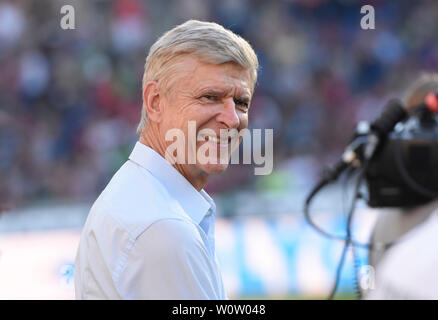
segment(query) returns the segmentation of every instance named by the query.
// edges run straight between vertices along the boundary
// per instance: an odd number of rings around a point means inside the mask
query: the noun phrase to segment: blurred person
[[[369,291],[367,299],[438,299],[438,278],[435,271],[438,267],[438,233],[438,200],[432,200],[423,205],[410,208],[399,208],[382,210],[374,227],[371,239],[373,244],[395,243],[388,248],[371,250],[369,256],[369,262],[375,269],[375,289]],[[408,111],[412,112],[413,108],[423,102],[427,94],[438,90],[438,73],[424,73],[406,90],[403,102]]]
[[[438,300],[438,275],[436,271],[438,267],[438,210],[434,210],[427,218],[424,222],[412,228],[397,239],[397,241],[381,258],[375,269],[375,287],[368,292],[367,299],[388,299],[392,300],[397,299],[409,300],[418,299],[427,299]],[[403,218],[400,218],[399,224],[403,224]],[[435,209],[437,204],[435,201]]]
[[[217,138],[219,130],[246,129],[248,125],[248,111],[257,78],[258,58],[248,42],[220,25],[213,23],[190,20],[168,31],[152,45],[146,60],[143,81],[143,103],[141,119],[137,131],[140,137],[127,161],[117,172],[92,206],[82,233],[75,263],[75,290],[77,299],[227,299],[215,252],[214,233],[215,203],[203,189],[211,175],[222,173],[227,169],[228,163],[195,161],[192,165],[188,160],[190,142],[185,141],[185,153],[181,161],[169,161],[182,155],[169,152],[171,142],[165,137],[171,130],[178,129],[187,139],[188,121],[195,121],[196,132],[207,128],[217,135],[194,143],[195,152],[206,146],[221,149],[225,143]],[[232,151],[239,145],[228,140],[224,147]]]

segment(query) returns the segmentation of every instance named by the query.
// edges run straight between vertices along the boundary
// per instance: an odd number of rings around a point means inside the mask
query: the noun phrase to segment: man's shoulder
[[[108,219],[117,224],[125,231],[129,233],[130,238],[136,238],[147,229],[150,225],[159,220],[166,219],[185,219],[185,214],[177,201],[170,196],[166,188],[150,173],[145,169],[128,160],[115,174],[93,205],[90,214],[97,215],[102,219]]]

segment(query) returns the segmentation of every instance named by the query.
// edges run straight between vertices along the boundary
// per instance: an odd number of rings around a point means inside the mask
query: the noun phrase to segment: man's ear
[[[149,121],[160,123],[163,115],[163,110],[161,101],[163,97],[162,96],[160,89],[156,81],[148,81],[145,86],[143,92],[144,107],[146,108],[147,116]]]

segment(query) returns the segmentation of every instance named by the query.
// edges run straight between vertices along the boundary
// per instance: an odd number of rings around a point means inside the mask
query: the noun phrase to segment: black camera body
[[[373,207],[410,207],[424,204],[438,197],[438,120],[434,114],[424,111],[411,117],[406,122],[398,124],[394,130],[386,137],[370,160],[365,174],[368,191],[368,206]]]

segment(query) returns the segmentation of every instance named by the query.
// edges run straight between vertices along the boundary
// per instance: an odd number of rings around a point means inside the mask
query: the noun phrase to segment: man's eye
[[[235,103],[240,108],[246,111],[247,110],[249,109],[249,104],[246,102],[238,100],[236,100]]]
[[[213,103],[217,101],[219,99],[216,96],[212,95],[204,95],[200,97],[200,101],[204,103]]]

